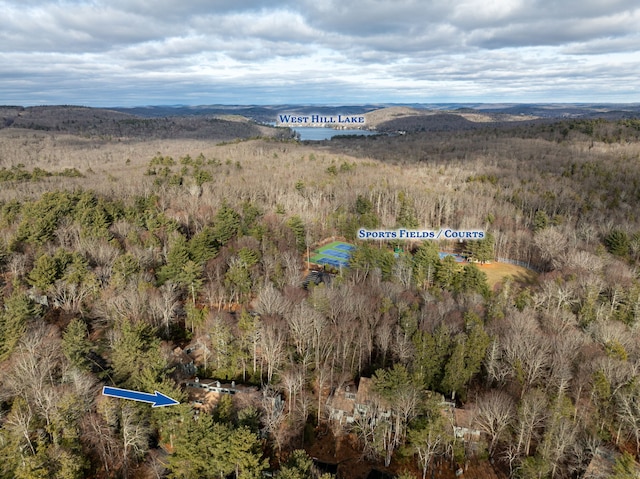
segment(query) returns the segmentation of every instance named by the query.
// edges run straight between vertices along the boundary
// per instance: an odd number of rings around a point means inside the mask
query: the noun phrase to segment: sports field
[[[477,267],[487,275],[487,282],[492,289],[497,283],[501,283],[505,278],[510,276],[515,282],[526,284],[531,284],[537,279],[538,273],[520,266],[507,263],[494,262],[487,264],[476,264]]]
[[[310,262],[316,264],[323,265],[327,265],[338,268],[348,267],[351,251],[356,247],[348,243],[336,241],[315,250],[311,253]]]

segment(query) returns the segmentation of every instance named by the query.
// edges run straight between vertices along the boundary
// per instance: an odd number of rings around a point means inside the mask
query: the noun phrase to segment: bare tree
[[[542,258],[555,269],[560,268],[566,259],[566,254],[568,250],[568,242],[567,235],[563,233],[556,228],[545,228],[538,232],[534,238],[534,243],[538,249]]]
[[[149,308],[154,324],[163,326],[166,334],[168,335],[171,324],[175,318],[180,308],[180,289],[178,285],[172,282],[166,282],[159,288],[155,294],[151,294],[149,300]]]
[[[137,411],[132,405],[125,403],[122,407],[121,412],[120,431],[122,444],[123,464],[123,472],[125,477],[128,477],[128,473],[130,466],[144,456],[148,449],[150,431],[149,427]]]
[[[536,439],[536,434],[544,425],[548,415],[547,409],[548,405],[548,401],[546,395],[541,390],[533,389],[526,394],[518,406],[514,428],[517,443],[515,443],[517,454],[528,456],[530,452],[532,439]]]
[[[617,395],[616,400],[616,414],[621,425],[635,441],[636,451],[636,455],[640,453],[640,404],[639,399],[640,391],[640,387],[635,385],[621,389]]]
[[[514,401],[509,395],[501,391],[492,390],[477,399],[475,409],[474,419],[477,426],[488,435],[490,441],[488,450],[490,457],[495,453],[497,445],[513,422],[515,415]]]
[[[33,413],[24,400],[15,400],[11,411],[7,416],[5,423],[16,435],[23,436],[33,455],[37,454],[31,438],[31,424],[34,419]]]
[[[501,340],[503,351],[503,357],[511,369],[511,374],[522,382],[522,396],[533,385],[542,380],[550,361],[550,344],[543,336],[530,310],[526,310],[521,313],[514,313],[505,336]]]
[[[272,437],[278,450],[281,451],[290,437],[290,432],[285,424],[288,416],[285,411],[285,404],[279,392],[272,387],[268,386],[263,389],[261,405],[262,415],[261,420],[264,432]]]
[[[290,306],[287,301],[271,282],[266,282],[264,286],[259,290],[255,308],[256,312],[262,315],[269,316],[284,316],[289,309]]]
[[[270,383],[276,370],[282,362],[285,356],[285,337],[281,326],[274,321],[261,323],[261,330],[259,340],[260,353],[262,360],[267,365],[267,383]]]

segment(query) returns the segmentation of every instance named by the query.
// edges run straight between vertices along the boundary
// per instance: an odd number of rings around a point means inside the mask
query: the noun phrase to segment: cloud
[[[441,101],[534,101],[640,101],[637,77],[640,54],[640,8],[635,0],[463,0],[459,2],[428,0],[324,0],[302,0],[273,3],[262,0],[183,0],[90,0],[0,0],[4,23],[0,33],[0,94],[2,103],[36,104],[41,102],[119,105],[162,103],[213,103]]]

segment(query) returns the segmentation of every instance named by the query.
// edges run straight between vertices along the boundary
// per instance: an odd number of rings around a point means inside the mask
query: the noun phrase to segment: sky
[[[255,0],[0,0],[0,104],[25,106],[55,104],[102,106],[253,104],[477,103],[640,103],[640,2],[634,0],[286,0],[278,2]]]

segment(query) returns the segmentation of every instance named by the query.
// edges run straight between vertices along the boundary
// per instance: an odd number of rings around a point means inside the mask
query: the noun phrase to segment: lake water
[[[372,131],[355,129],[351,130],[338,130],[330,128],[321,128],[308,127],[304,128],[293,128],[293,130],[299,134],[301,141],[308,140],[314,140],[316,141],[329,139],[338,135],[361,135],[365,136],[378,134],[378,132]]]

